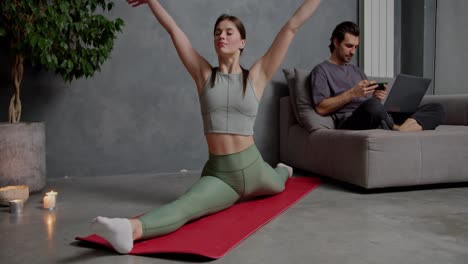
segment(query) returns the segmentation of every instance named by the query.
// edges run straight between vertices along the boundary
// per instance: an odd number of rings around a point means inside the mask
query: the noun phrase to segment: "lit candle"
[[[46,209],[52,210],[55,208],[56,204],[56,197],[58,193],[53,191],[49,191],[51,192],[47,192],[43,199],[43,208]]]

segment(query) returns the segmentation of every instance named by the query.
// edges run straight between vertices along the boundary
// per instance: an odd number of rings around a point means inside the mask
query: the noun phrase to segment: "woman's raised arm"
[[[170,15],[157,0],[127,0],[128,3],[134,7],[144,4],[148,4],[151,10],[159,22],[169,34],[180,58],[185,67],[195,81],[200,92],[205,83],[205,79],[211,71],[211,65],[193,48],[191,43],[184,32],[179,27]]]
[[[316,10],[321,0],[305,0],[303,4],[299,7],[293,15],[282,28],[274,40],[271,46],[268,50],[252,67],[250,71],[250,76],[254,84],[257,96],[261,96],[265,87],[281,64],[296,33],[303,24]]]

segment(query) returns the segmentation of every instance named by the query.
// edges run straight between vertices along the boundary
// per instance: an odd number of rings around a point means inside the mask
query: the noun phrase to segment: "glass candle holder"
[[[9,201],[10,211],[10,213],[18,214],[23,212],[24,204],[23,200],[16,199],[14,200]]]

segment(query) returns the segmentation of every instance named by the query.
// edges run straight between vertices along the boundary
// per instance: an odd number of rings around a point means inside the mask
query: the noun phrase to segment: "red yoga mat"
[[[162,253],[192,254],[214,259],[220,258],[242,241],[261,227],[280,214],[299,200],[318,186],[320,182],[319,178],[305,177],[292,177],[286,183],[286,189],[280,194],[239,203],[223,211],[196,220],[185,225],[178,230],[170,234],[143,241],[137,241],[129,254],[138,255],[144,255]],[[95,234],[85,237],[76,237],[77,240],[84,241],[107,247],[112,249],[111,245]]]

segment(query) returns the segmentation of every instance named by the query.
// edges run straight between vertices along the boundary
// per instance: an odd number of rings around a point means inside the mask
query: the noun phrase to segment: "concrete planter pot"
[[[44,123],[20,123],[16,124],[0,123],[0,187],[12,185],[27,185],[32,193],[42,190],[46,184],[46,163],[45,140],[45,127]]]

